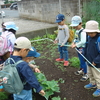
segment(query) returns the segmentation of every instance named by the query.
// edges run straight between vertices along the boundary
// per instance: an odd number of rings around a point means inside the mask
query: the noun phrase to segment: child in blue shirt
[[[38,82],[35,75],[34,75],[33,71],[30,67],[27,62],[23,61],[24,62],[19,63],[16,67],[20,77],[23,83],[24,82],[26,81],[27,83],[25,84],[23,89],[20,94],[13,94],[14,98],[14,100],[20,100],[18,99],[23,100],[32,100],[32,88],[35,88],[36,92],[39,93],[44,96],[45,94],[44,90],[42,90],[42,88]],[[10,58],[12,58],[15,62],[19,62],[17,61],[22,60],[22,58],[26,57],[28,53],[31,49],[31,42],[25,37],[21,37],[17,38],[14,44],[14,50],[13,55],[10,56]],[[14,62],[10,62],[11,64]]]
[[[67,43],[67,41],[69,37],[69,30],[67,25],[65,25],[65,16],[62,14],[58,14],[56,17],[56,23],[58,23],[58,33],[57,37],[54,42],[54,43],[58,43],[58,50],[60,53],[60,58],[58,58],[55,60],[59,62],[63,61],[64,62],[64,66],[68,66],[69,65],[68,58],[68,54],[67,47],[63,45],[66,45]]]
[[[29,51],[27,56],[22,59],[27,62],[28,64],[29,62],[29,65],[32,69],[34,71],[40,73],[40,71],[37,66],[30,62],[32,61],[38,57],[40,56],[40,52],[39,54],[33,46],[30,51]]]

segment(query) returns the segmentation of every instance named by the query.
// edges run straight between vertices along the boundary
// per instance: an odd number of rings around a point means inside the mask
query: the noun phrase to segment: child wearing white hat
[[[85,56],[91,64],[92,64],[96,67],[91,66],[87,61],[88,67],[88,71],[90,72],[88,72],[90,83],[84,86],[84,88],[89,89],[93,88],[97,88],[95,92],[93,94],[94,97],[96,97],[100,96],[100,71],[99,73],[100,69],[100,53],[99,49],[100,51],[100,45],[99,47],[100,43],[100,39],[99,35],[100,37],[99,33],[100,33],[99,27],[99,23],[97,21],[91,20],[87,22],[84,30],[88,35],[88,38],[86,46],[85,55]]]

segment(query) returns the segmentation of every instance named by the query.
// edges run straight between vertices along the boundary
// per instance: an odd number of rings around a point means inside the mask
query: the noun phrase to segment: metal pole
[[[80,0],[79,1],[79,17],[81,15],[80,12]]]
[[[59,0],[59,4],[60,14],[62,13],[61,8],[61,0]]]
[[[86,61],[94,68],[99,72],[100,72],[100,70],[93,65],[83,54],[82,55],[76,47],[75,49]]]

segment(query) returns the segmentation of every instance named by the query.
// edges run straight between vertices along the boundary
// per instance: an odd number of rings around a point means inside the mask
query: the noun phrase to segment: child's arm
[[[36,65],[30,64],[29,65],[35,72],[40,73],[40,71],[37,67]]]
[[[86,32],[81,32],[80,37],[80,41],[76,43],[76,47],[80,47],[86,43]]]
[[[43,91],[42,89],[39,93],[43,96],[45,95],[44,89]]]

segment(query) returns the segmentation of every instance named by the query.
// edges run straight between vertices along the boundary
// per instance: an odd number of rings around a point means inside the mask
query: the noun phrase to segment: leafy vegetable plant
[[[36,76],[40,84],[43,88],[46,93],[45,98],[48,100],[49,96],[53,95],[55,91],[56,92],[60,92],[59,89],[60,89],[59,86],[58,81],[53,80],[49,81],[48,82],[44,74],[42,73],[35,73]]]
[[[69,59],[70,65],[76,68],[79,68],[80,62],[78,58],[79,57],[71,57],[73,58]]]

